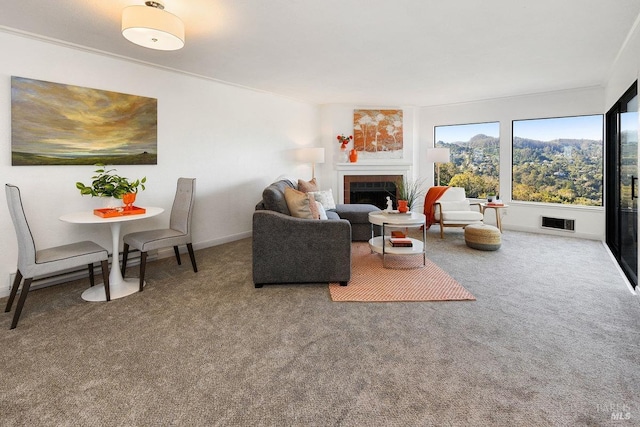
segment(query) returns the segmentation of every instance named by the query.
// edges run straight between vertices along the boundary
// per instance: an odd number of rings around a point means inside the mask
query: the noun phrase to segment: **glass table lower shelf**
[[[404,256],[415,255],[423,255],[423,260],[422,267],[426,265],[426,250],[424,242],[416,239],[410,238],[412,245],[411,247],[402,247],[392,246],[389,240],[389,236],[377,236],[369,240],[369,245],[372,251],[373,252],[381,254],[383,257],[383,267],[388,268],[386,261],[386,255],[400,255]]]

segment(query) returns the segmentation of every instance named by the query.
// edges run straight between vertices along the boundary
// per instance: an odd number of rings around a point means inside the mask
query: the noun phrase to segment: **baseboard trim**
[[[202,242],[194,243],[193,246],[194,250],[199,250],[224,244],[251,237],[252,235],[252,231],[247,231],[249,232],[245,232],[227,236]],[[169,247],[158,250],[157,257],[158,259],[170,257],[174,257],[175,256],[173,248]],[[187,253],[186,245],[180,248],[180,253]]]
[[[620,276],[624,281],[630,293],[637,296],[638,294],[634,289],[631,283],[622,269],[619,264],[618,261],[605,241],[602,242],[604,248],[615,266]]]
[[[512,225],[508,225],[508,226],[503,223],[503,230],[509,230],[527,232],[539,234],[554,235],[572,238],[576,238],[600,241],[604,241],[604,236],[597,234],[577,232],[572,232],[568,233],[567,231],[542,228]]]

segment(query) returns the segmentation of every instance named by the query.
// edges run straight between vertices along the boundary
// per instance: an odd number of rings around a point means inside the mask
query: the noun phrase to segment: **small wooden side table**
[[[485,210],[488,209],[494,209],[496,216],[496,224],[501,233],[502,233],[501,215],[500,212],[501,209],[505,209],[509,207],[509,205],[505,204],[499,204],[481,203],[480,205],[482,209],[482,213],[484,214]]]

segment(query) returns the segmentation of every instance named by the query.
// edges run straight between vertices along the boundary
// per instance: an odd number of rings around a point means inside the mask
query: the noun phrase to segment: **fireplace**
[[[389,184],[395,185],[397,181],[405,177],[412,176],[412,164],[406,161],[370,162],[363,161],[354,163],[337,163],[336,168],[338,174],[337,179],[337,203],[370,203],[382,209],[386,209],[386,197],[390,196],[395,204],[397,189],[393,190]],[[352,197],[351,183],[365,183],[365,185],[360,184],[355,186],[354,193]],[[379,193],[374,197],[378,200],[374,200],[372,193]],[[376,183],[388,183],[386,184],[374,184]],[[371,184],[369,189],[367,184]]]
[[[387,205],[387,196],[391,197],[394,206],[396,205],[397,193],[396,181],[403,179],[403,175],[344,175],[344,203],[349,204],[371,204],[376,206],[381,209],[385,209]]]

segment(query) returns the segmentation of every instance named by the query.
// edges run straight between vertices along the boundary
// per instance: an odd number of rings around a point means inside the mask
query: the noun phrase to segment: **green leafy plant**
[[[81,182],[76,182],[76,188],[79,189],[82,195],[90,195],[94,197],[113,197],[121,199],[124,194],[131,193],[137,193],[139,189],[145,190],[146,177],[133,181],[115,174],[116,169],[106,169],[105,165],[97,164],[98,169],[95,170],[96,175],[91,177],[92,181],[90,185],[86,185]]]
[[[419,180],[413,181],[404,178],[396,181],[397,192],[399,200],[406,200],[410,210],[414,206],[415,202],[421,198],[423,192],[422,188],[423,180]]]

